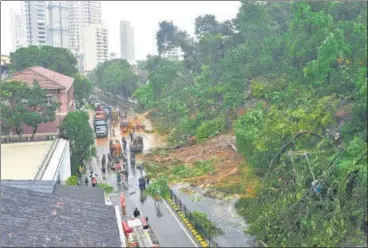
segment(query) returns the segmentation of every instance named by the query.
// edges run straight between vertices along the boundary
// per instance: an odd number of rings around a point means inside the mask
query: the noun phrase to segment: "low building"
[[[184,60],[184,53],[181,48],[182,47],[170,47],[172,48],[168,48],[162,55],[162,57],[166,59],[180,61]]]
[[[39,81],[40,87],[47,90],[47,94],[48,102],[56,102],[60,103],[60,107],[56,111],[56,119],[54,122],[44,123],[39,126],[36,133],[58,133],[60,124],[69,111],[73,111],[75,109],[74,102],[73,78],[45,68],[37,66],[28,68],[20,72],[14,74],[6,81],[20,81],[25,82],[28,86],[32,87],[34,80]],[[23,130],[23,134],[32,134],[32,128],[24,124]]]
[[[1,144],[1,148],[2,152],[1,157],[1,180],[2,184],[15,187],[30,189],[43,192],[53,192],[57,184],[66,181],[71,175],[70,150],[69,141],[64,139],[56,139],[52,141],[47,141],[20,143],[15,143]]]
[[[108,206],[102,203],[94,202],[88,202],[62,195],[47,193],[36,192],[31,190],[1,185],[1,246],[4,247],[121,247],[118,228],[120,223],[116,222],[116,215],[112,206]],[[97,190],[91,187],[91,191]]]

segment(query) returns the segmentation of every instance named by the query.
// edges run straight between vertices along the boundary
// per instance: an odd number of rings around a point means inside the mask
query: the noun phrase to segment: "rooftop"
[[[59,89],[64,90],[69,88],[73,83],[74,78],[59,73],[39,66],[31,67],[24,70],[16,73],[11,77],[6,80],[8,81],[12,80],[17,81],[22,81],[28,84],[28,85],[32,85],[34,80],[37,80],[39,83],[41,88],[46,89]]]
[[[114,208],[103,204],[87,202],[59,196],[51,193],[43,193],[17,188],[9,187],[2,185],[1,190],[1,246],[14,247],[120,247],[120,241]]]
[[[50,149],[54,141],[43,141],[39,142],[13,143],[1,144],[1,180],[33,180],[35,177],[46,155]]]

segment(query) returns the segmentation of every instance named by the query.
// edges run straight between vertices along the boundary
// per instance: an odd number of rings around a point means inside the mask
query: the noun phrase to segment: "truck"
[[[147,218],[143,217],[138,218],[129,219],[122,221],[122,225],[124,233],[126,237],[127,243],[127,247],[150,247],[157,248],[159,247],[159,243],[153,231],[150,226],[147,222]]]
[[[97,126],[95,127],[96,137],[98,138],[103,137],[107,137],[108,135],[108,130],[106,126],[100,125],[101,126]]]
[[[130,151],[133,152],[141,152],[143,149],[143,140],[142,136],[135,133],[132,136],[132,142],[130,142]]]
[[[96,113],[94,117],[94,120],[98,119],[102,119],[107,120],[107,115],[105,111],[96,111]]]
[[[99,126],[105,126],[107,130],[108,128],[108,124],[106,120],[102,119],[95,119],[93,123],[94,129],[96,132],[96,127]]]

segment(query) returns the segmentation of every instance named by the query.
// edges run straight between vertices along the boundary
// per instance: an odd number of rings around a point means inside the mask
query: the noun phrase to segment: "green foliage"
[[[78,184],[78,180],[79,180],[77,175],[73,175],[69,177],[66,181],[66,185],[72,186],[76,186]]]
[[[213,15],[197,16],[195,27],[196,41],[171,22],[161,22],[156,36],[159,55],[173,47],[181,47],[184,52],[184,62],[169,61],[156,56],[148,58],[146,65],[150,84],[139,89],[136,94],[139,101],[146,108],[156,108],[157,124],[169,132],[169,143],[178,143],[193,135],[200,139],[210,138],[214,133],[226,130],[233,114],[240,108],[245,108],[245,114],[238,116],[233,124],[238,148],[257,174],[264,178],[253,199],[241,199],[237,205],[238,211],[250,224],[249,232],[270,246],[340,246],[348,241],[358,244],[366,238],[364,231],[367,225],[367,169],[366,165],[367,133],[367,4],[362,2],[349,4],[341,2],[308,2],[304,1],[259,3],[243,0],[236,19],[219,23]],[[184,177],[193,173],[179,160],[169,166],[150,164],[147,168],[160,175],[173,173]],[[312,188],[314,180],[320,184]]]
[[[92,92],[92,85],[90,81],[85,77],[79,74],[75,76],[73,84],[74,93],[74,97],[77,101],[81,101],[83,99],[88,99],[90,96]]]
[[[98,186],[96,187],[99,187],[103,189],[104,189],[105,193],[109,194],[115,191],[113,186],[109,185],[110,184],[101,183],[96,185]]]
[[[159,196],[163,198],[166,198],[170,196],[170,190],[168,186],[168,182],[167,178],[162,176],[153,181],[152,180],[146,190],[146,192],[150,195],[154,197],[155,196],[159,193]]]
[[[192,222],[194,222],[194,225],[198,225],[206,232],[212,237],[216,237],[222,234],[223,234],[223,230],[217,226],[214,222],[209,219],[205,213],[196,210],[192,212]]]
[[[22,124],[26,124],[34,129],[31,137],[32,141],[39,125],[43,123],[51,122],[55,120],[55,111],[60,104],[53,102],[47,104],[46,90],[41,89],[38,82],[34,80],[32,87],[28,87],[25,83],[16,81],[7,81],[1,84],[1,96],[3,100],[1,104],[2,118],[2,126],[7,129],[15,128],[18,135],[22,134]]]
[[[36,66],[41,66],[68,76],[74,76],[77,72],[76,66],[77,60],[69,50],[62,48],[55,47],[51,46],[28,46],[30,47],[18,48],[15,52],[10,54],[11,64],[11,68],[17,71],[21,71],[29,67]]]
[[[110,93],[114,94],[118,94],[126,98],[131,97],[137,88],[138,76],[133,72],[129,64],[126,60],[118,59],[114,59],[116,60],[107,61],[97,66],[88,76],[89,80],[95,83],[101,89]]]
[[[88,159],[93,156],[95,152],[94,141],[94,136],[93,131],[89,124],[89,117],[87,112],[81,111],[75,111],[67,113],[69,114],[64,118],[62,123],[60,129],[62,136],[68,138],[70,142],[72,161],[72,166],[73,171],[76,171],[77,167],[84,159]]]

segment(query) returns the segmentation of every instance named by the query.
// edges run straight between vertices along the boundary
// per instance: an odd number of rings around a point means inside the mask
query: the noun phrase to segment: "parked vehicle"
[[[150,247],[157,248],[159,247],[159,243],[153,231],[148,223],[148,218],[144,217],[137,217],[139,218],[134,218],[123,221],[122,222],[123,230],[126,237],[127,243],[127,247]]]
[[[95,119],[93,125],[94,123],[94,129],[96,132],[96,127],[99,126],[106,126],[104,127],[108,128],[108,124],[106,120],[102,119]]]
[[[96,111],[96,113],[94,117],[94,120],[98,119],[102,119],[107,120],[107,115],[105,111]]]
[[[96,126],[95,131],[96,129],[96,134],[97,138],[102,137],[107,137],[108,135],[108,130],[106,126]]]
[[[106,112],[108,118],[111,118],[111,113],[109,108],[110,107],[104,106],[103,105],[101,109]]]

